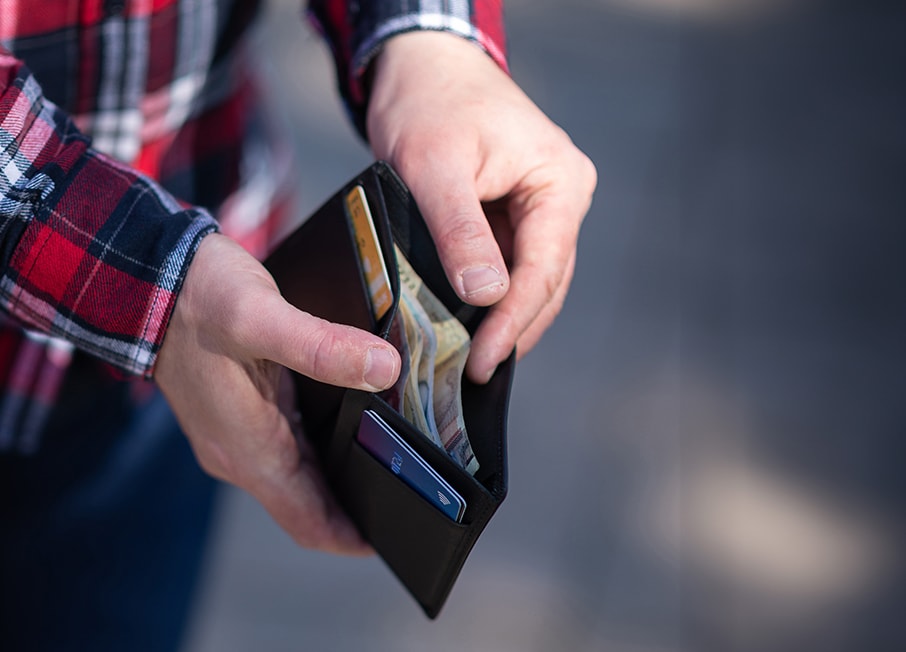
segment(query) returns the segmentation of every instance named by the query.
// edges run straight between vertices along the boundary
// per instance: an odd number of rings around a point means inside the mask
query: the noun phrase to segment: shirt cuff
[[[202,237],[218,229],[215,220],[203,209],[186,207],[149,178],[90,147],[89,140],[76,129],[71,119],[43,96],[40,87],[21,62],[0,52],[0,307],[23,324],[49,335],[60,337],[127,373],[150,377],[179,292]]]
[[[363,81],[368,67],[385,42],[394,36],[411,31],[440,31],[458,35],[480,46],[504,71],[509,72],[503,44],[471,23],[461,18],[441,13],[411,13],[396,16],[378,24],[373,34],[361,42],[353,56],[350,68],[351,80],[351,88],[353,99],[364,101],[366,97]]]
[[[53,192],[25,225],[0,279],[0,306],[33,329],[62,338],[128,374],[151,378],[158,353],[189,266],[203,237],[217,230],[217,222],[203,209],[183,208],[146,178],[124,177],[114,172],[119,166],[92,153],[67,192]],[[92,223],[83,220],[77,209],[85,207],[99,217]]]
[[[478,45],[508,74],[502,0],[478,0],[456,3],[366,2],[352,3],[322,0],[312,0],[309,4],[308,16],[310,21],[328,42],[334,57],[340,91],[350,117],[361,136],[367,140],[365,121],[368,98],[366,75],[369,66],[385,42],[394,36],[411,31],[442,31],[458,35]]]

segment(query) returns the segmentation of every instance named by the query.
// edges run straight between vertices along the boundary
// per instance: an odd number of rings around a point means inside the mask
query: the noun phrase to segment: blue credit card
[[[454,521],[461,522],[466,505],[462,497],[377,414],[371,410],[367,410],[363,413],[356,439],[371,455],[394,473],[432,504]]]

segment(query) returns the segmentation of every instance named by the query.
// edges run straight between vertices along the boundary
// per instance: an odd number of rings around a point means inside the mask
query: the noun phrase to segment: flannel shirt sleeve
[[[150,376],[189,263],[203,236],[217,229],[215,220],[203,210],[184,207],[151,180],[93,149],[88,138],[77,130],[69,116],[44,97],[37,82],[22,62],[0,47],[0,308],[38,331],[63,338],[129,374]]]
[[[503,12],[503,0],[463,0],[456,2],[442,2],[438,0],[315,0],[309,0],[307,13],[310,21],[326,40],[331,49],[335,63],[339,90],[352,120],[361,135],[366,139],[365,118],[368,97],[364,78],[368,66],[386,40],[395,35],[409,31],[422,30],[436,30],[457,34],[479,45],[508,73]]]

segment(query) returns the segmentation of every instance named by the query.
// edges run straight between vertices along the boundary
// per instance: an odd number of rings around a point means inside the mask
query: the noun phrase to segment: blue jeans
[[[110,379],[92,362],[81,358],[67,376],[61,400],[49,424],[38,453],[29,457],[0,454],[0,649],[14,651],[171,651],[178,648],[197,579],[212,512],[216,483],[200,470],[161,394],[147,384],[140,393],[134,384]]]

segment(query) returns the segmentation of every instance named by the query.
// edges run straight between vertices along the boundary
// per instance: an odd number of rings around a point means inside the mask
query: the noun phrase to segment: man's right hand
[[[203,239],[191,264],[156,363],[154,377],[188,437],[201,466],[208,473],[250,492],[300,546],[346,554],[366,554],[370,551],[327,488],[310,450],[299,450],[288,418],[280,409],[279,390],[281,365],[322,382],[371,391],[386,389],[397,379],[401,364],[397,351],[383,339],[352,327],[331,323],[295,309],[283,299],[270,275],[262,265],[225,235],[211,234]]]

